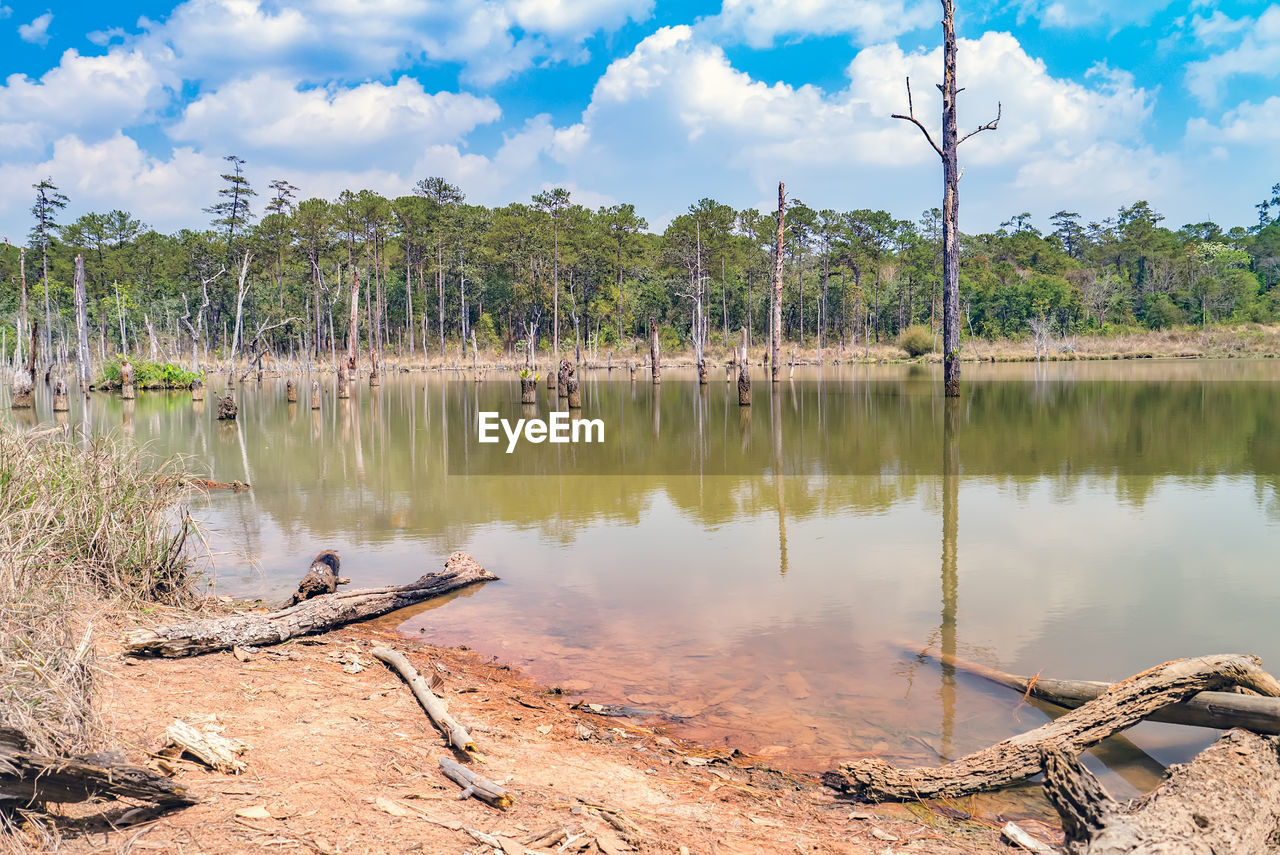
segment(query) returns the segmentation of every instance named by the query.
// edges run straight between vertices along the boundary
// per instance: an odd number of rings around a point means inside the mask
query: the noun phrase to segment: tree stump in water
[[[573,371],[572,367],[567,359],[561,359],[557,373],[557,398],[568,398],[568,389],[567,382]]]
[[[53,412],[69,412],[69,397],[65,380],[59,376],[54,385]]]
[[[291,379],[287,381],[286,388],[286,399],[288,403],[296,403],[298,398],[297,391],[294,381]]]
[[[569,409],[581,409],[580,383],[576,377],[571,374],[567,377],[566,383],[567,389],[567,401]]]
[[[534,377],[520,377],[521,397],[521,404],[532,404],[536,403],[536,385],[537,379],[535,375]]]
[[[697,372],[699,385],[704,386],[708,385],[708,373],[706,367],[705,360],[700,360],[697,364]]]
[[[134,374],[133,367],[126,356],[122,361],[120,368],[121,376],[121,391],[122,399],[135,399]]]
[[[379,368],[377,352],[371,350],[371,371],[369,381],[370,387],[375,387],[380,386],[382,382]]]
[[[228,390],[227,396],[216,396],[218,400],[218,409],[216,418],[219,420],[235,420],[238,413],[238,408],[232,391]]]
[[[318,411],[321,407],[321,392],[319,384],[317,380],[313,380],[311,395],[311,408]]]
[[[346,365],[341,365],[338,370],[337,385],[337,397],[340,399],[350,399],[350,381]]]
[[[280,608],[286,608],[316,596],[335,592],[339,582],[340,556],[335,550],[324,550],[317,554],[290,600],[284,603]]]
[[[11,409],[28,409],[33,407],[33,384],[31,372],[24,368],[19,368],[15,373],[13,379],[13,392],[11,403]]]
[[[742,342],[738,359],[738,396],[740,406],[751,406],[751,384],[749,366],[749,360],[747,355],[746,332],[745,327],[742,332]]]
[[[628,366],[629,368],[630,380],[633,384],[636,381],[637,367],[635,363],[629,363]]]
[[[661,383],[661,374],[658,330],[653,318],[650,318],[650,353],[652,380],[655,385]]]
[[[203,402],[205,399],[204,383],[198,378],[193,380],[190,386],[192,402]]]

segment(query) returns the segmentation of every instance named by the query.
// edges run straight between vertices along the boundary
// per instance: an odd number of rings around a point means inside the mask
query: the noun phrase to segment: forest
[[[75,351],[74,258],[82,255],[91,350],[103,362],[119,351],[198,366],[239,353],[271,353],[328,362],[345,349],[354,283],[360,340],[384,354],[451,361],[469,352],[472,337],[482,349],[521,354],[529,345],[578,358],[634,354],[656,323],[664,351],[724,348],[745,328],[753,347],[767,341],[776,215],[700,198],[657,234],[629,203],[589,210],[559,187],[498,208],[468,204],[462,189],[439,177],[422,179],[410,194],[390,199],[368,190],[344,191],[335,199],[305,198],[284,178],[255,189],[245,176],[243,159],[231,155],[217,197],[209,200],[207,227],[164,235],[128,211],[114,210],[63,221],[68,199],[50,179],[32,186],[32,226],[24,248],[6,243],[0,251],[0,344],[12,359],[37,323],[40,353],[51,360]],[[960,319],[964,338],[1059,337],[1194,325],[1280,321],[1280,188],[1277,183],[1257,206],[1259,220],[1248,227],[1201,222],[1171,228],[1147,201],[1137,201],[1098,223],[1062,209],[1048,217],[1052,232],[1035,228],[1030,211],[1014,214],[993,233],[961,234]],[[897,340],[913,325],[938,338],[941,324],[941,241],[939,208],[908,221],[883,210],[816,210],[792,197],[785,215],[782,331],[789,348],[853,348]]]

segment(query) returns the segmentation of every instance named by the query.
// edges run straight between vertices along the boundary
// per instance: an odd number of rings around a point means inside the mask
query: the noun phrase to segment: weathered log
[[[335,592],[339,583],[340,556],[335,550],[323,550],[315,556],[308,570],[300,582],[297,591],[280,608],[286,608],[314,597]]]
[[[311,410],[319,410],[321,407],[321,392],[319,384],[317,380],[313,380],[311,395]]]
[[[183,657],[230,649],[235,646],[263,646],[281,643],[297,636],[319,633],[356,621],[378,616],[473,584],[498,578],[462,552],[454,552],[447,561],[444,571],[425,575],[412,584],[374,589],[360,589],[323,595],[275,612],[242,614],[214,619],[194,620],[151,629],[134,630],[125,634],[124,647],[126,652],[137,656]]]
[[[245,770],[246,764],[237,756],[246,750],[246,746],[237,740],[229,739],[213,730],[200,731],[178,718],[165,731],[166,745],[171,745],[195,757],[211,768],[222,773],[239,774]]]
[[[298,398],[296,385],[292,379],[288,379],[286,385],[286,399],[287,403],[296,403]]]
[[[448,711],[443,701],[432,692],[428,683],[402,653],[383,647],[376,647],[371,650],[372,655],[395,670],[406,682],[433,724],[446,738],[450,746],[465,751],[474,751],[478,750],[474,741],[468,732]]]
[[[582,409],[579,379],[571,374],[566,380],[567,392],[567,406],[571,409]]]
[[[234,492],[241,492],[251,489],[251,484],[237,480],[229,482],[223,482],[207,479],[199,478],[189,479],[187,483],[195,487],[206,490],[223,489],[230,490]]]
[[[1009,785],[1040,772],[1040,748],[1048,746],[1073,755],[1150,716],[1154,712],[1202,691],[1242,686],[1272,697],[1280,696],[1280,682],[1262,669],[1256,656],[1225,654],[1170,661],[1120,682],[1099,697],[1045,725],[936,768],[900,769],[878,758],[869,758],[842,765],[839,770],[823,774],[825,785],[861,800],[913,800],[921,798],[960,797]]]
[[[105,796],[143,799],[166,805],[191,804],[195,801],[184,786],[150,769],[121,762],[111,757],[91,756],[69,758],[48,756],[32,751],[24,735],[14,728],[0,727],[0,806],[17,804],[78,802]]]
[[[463,788],[458,797],[461,800],[473,796],[497,808],[504,809],[513,805],[513,799],[505,789],[493,782],[478,775],[450,758],[440,758],[439,765],[442,773]]]
[[[1275,852],[1275,834],[1280,825],[1280,738],[1231,729],[1187,765],[1175,767],[1166,783],[1138,802],[1135,810],[1126,813],[1072,754],[1047,745],[1041,752],[1047,796],[1061,817],[1065,836],[1063,851],[1069,855],[1157,855],[1161,853],[1184,855]]]
[[[1238,727],[1264,734],[1280,734],[1280,698],[1275,698],[1229,692],[1203,692],[1148,715],[1150,721],[1223,729]],[[1098,697],[1112,687],[1110,682],[1054,679],[1040,676],[1030,677],[1007,673],[960,657],[937,655],[929,651],[919,651],[920,655],[926,655],[944,664],[1030,696],[1069,709],[1075,709]]]
[[[520,377],[521,395],[521,404],[532,404],[536,403],[536,384],[537,380],[536,376]]]
[[[69,396],[66,381],[60,376],[55,382],[54,386],[53,409],[54,412],[69,412]]]
[[[568,387],[567,389],[568,378],[572,373],[573,369],[567,359],[562,359],[558,367],[557,376],[557,398],[568,398]]]

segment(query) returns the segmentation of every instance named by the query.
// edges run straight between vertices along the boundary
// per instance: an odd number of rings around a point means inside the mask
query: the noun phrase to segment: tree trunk
[[[751,385],[748,352],[748,332],[744,326],[741,335],[741,344],[738,356],[738,378],[737,382],[739,402],[740,406],[751,406]]]
[[[358,355],[358,317],[359,295],[359,278],[358,269],[352,264],[351,269],[352,280],[350,295],[350,311],[347,348],[347,375],[348,383],[353,378],[356,370]]]
[[[1135,724],[1159,710],[1204,691],[1243,686],[1270,697],[1280,696],[1280,683],[1264,671],[1256,657],[1236,655],[1213,655],[1164,663],[1115,685],[1100,697],[1035,730],[1017,736],[937,768],[899,769],[876,757],[845,764],[837,771],[823,775],[825,785],[863,800],[913,800],[929,798],[959,798],[979,792],[1000,788],[1040,772],[1040,748],[1048,746],[1073,755]]]
[[[658,328],[652,316],[650,319],[650,349],[651,371],[653,385],[661,383],[660,354],[658,334]]]
[[[771,322],[771,338],[770,345],[772,382],[779,382],[780,362],[781,314],[784,251],[785,193],[785,184],[779,181],[778,196],[777,227],[775,245]]]
[[[230,361],[230,370],[234,374],[237,349],[241,334],[243,310],[243,306],[247,290],[246,282],[249,264],[251,260],[251,255],[247,250],[243,256],[242,267],[238,282],[237,304],[234,331],[231,342]]]
[[[361,589],[318,596],[277,612],[240,614],[222,618],[196,620],[150,629],[133,630],[125,634],[124,645],[126,652],[139,656],[182,657],[229,649],[235,646],[262,646],[280,643],[297,636],[318,633],[356,621],[378,616],[473,584],[498,578],[464,553],[458,552],[450,556],[443,572],[425,575],[408,585],[374,589]]]
[[[88,339],[87,312],[87,302],[83,256],[78,254],[75,259],[74,292],[77,332],[77,372],[82,396],[88,392],[90,380],[89,375],[89,365],[90,355]]]
[[[942,0],[943,9],[944,53],[942,136],[942,155],[944,179],[943,220],[943,317],[944,393],[947,398],[959,396],[960,372],[959,350],[960,344],[959,297],[958,187],[959,175],[957,149],[958,143],[956,60],[957,49],[954,23],[954,0]]]
[[[1280,826],[1280,739],[1231,729],[1187,765],[1175,767],[1169,779],[1153,793],[1136,802],[1137,808],[1127,813],[1072,754],[1050,747],[1042,752],[1046,794],[1061,817],[1065,836],[1063,851],[1069,855],[1116,855],[1174,853],[1189,855],[1275,852],[1276,829]]]

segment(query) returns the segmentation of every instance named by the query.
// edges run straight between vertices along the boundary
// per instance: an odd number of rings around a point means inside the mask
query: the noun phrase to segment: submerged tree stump
[[[561,359],[557,373],[557,397],[562,399],[568,397],[568,378],[572,375],[573,371],[572,367],[567,359]]]
[[[235,420],[238,413],[238,408],[234,398],[234,393],[230,388],[225,396],[216,395],[218,402],[218,408],[216,418],[219,420]]]
[[[1069,855],[1124,855],[1172,853],[1183,855],[1275,852],[1276,829],[1280,828],[1280,738],[1255,734],[1242,730],[1230,730],[1188,764],[1174,768],[1169,779],[1155,791],[1134,803],[1136,808],[1126,811],[1072,755],[1051,746],[1041,751],[1046,795],[1061,817],[1065,836],[1063,851]]]
[[[192,402],[203,402],[205,399],[205,391],[203,381],[197,378],[192,381],[190,387]]]
[[[13,389],[11,404],[11,409],[29,409],[33,407],[33,384],[31,372],[24,368],[19,368],[14,374],[12,383]]]
[[[350,399],[350,379],[346,365],[341,365],[338,370],[337,381],[337,397],[340,399]]]
[[[521,404],[536,404],[536,386],[537,380],[536,376],[520,377],[521,399]]]
[[[297,390],[293,379],[288,379],[286,386],[286,401],[289,403],[296,403],[298,399]]]
[[[581,409],[582,405],[581,403],[580,384],[578,379],[570,374],[566,381],[567,391],[567,404],[570,409]]]
[[[379,387],[382,383],[381,376],[379,368],[377,351],[371,351],[371,370],[368,384],[372,387]]]
[[[318,410],[321,408],[321,389],[318,380],[313,380],[312,384],[311,399],[311,409]]]
[[[69,412],[69,396],[65,379],[59,377],[55,382],[54,386],[53,407],[54,412]]]
[[[743,327],[742,334],[742,341],[738,358],[738,378],[737,382],[739,406],[751,406],[751,383],[746,340],[746,331]]]
[[[122,361],[120,366],[121,378],[121,392],[122,398],[127,400],[135,398],[134,371],[133,367],[126,356]]]
[[[661,381],[661,373],[658,330],[653,318],[650,318],[650,360],[653,384],[659,384]]]

